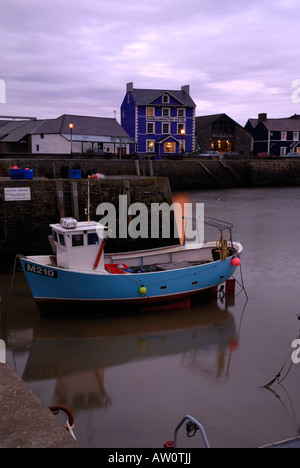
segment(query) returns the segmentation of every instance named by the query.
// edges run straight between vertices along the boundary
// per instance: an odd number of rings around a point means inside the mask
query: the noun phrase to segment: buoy
[[[237,267],[240,266],[241,262],[240,258],[236,257],[234,258],[233,258],[231,262],[233,266]]]
[[[147,291],[146,287],[145,286],[141,286],[139,290],[139,293],[142,295],[146,295]]]

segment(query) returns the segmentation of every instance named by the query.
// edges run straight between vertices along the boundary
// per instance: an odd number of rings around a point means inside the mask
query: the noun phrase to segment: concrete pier
[[[80,448],[78,443],[60,421],[31,391],[7,364],[0,364],[0,407],[1,411],[0,424],[0,448]]]

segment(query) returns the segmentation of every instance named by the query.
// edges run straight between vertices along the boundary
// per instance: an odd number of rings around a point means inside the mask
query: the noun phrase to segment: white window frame
[[[147,154],[149,152],[155,152],[155,140],[149,139],[148,139],[146,141],[146,150]],[[152,142],[152,146],[151,144]]]
[[[299,141],[299,132],[293,132],[293,141]]]
[[[186,130],[185,125],[184,123],[178,123],[177,126],[177,134],[180,135],[181,135],[181,129],[185,130],[184,131],[184,135],[186,134]]]
[[[287,148],[285,147],[280,147],[280,155],[282,156],[286,155],[286,152]]]
[[[186,116],[186,109],[184,108],[177,108],[177,117],[180,118],[185,118]],[[182,115],[180,115],[180,113],[182,110]]]
[[[155,113],[154,107],[147,107],[146,110],[146,116],[149,117],[154,117]]]
[[[162,103],[165,104],[169,104],[170,100],[170,96],[168,94],[164,94],[162,98]]]
[[[170,123],[167,123],[163,122],[162,125],[162,134],[166,135],[169,134],[170,134]],[[167,132],[163,130],[165,129],[164,128],[166,125],[168,130]]]
[[[163,107],[162,110],[162,117],[170,117],[170,108],[168,107]],[[164,114],[165,110],[167,115],[164,115]]]
[[[286,131],[282,131],[281,134],[281,141],[286,141],[287,139],[287,132]]]
[[[147,134],[155,134],[155,123],[153,122],[147,122]],[[151,131],[149,130],[152,129]]]

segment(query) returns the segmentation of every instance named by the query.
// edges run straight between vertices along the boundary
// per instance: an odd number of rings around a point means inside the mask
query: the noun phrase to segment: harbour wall
[[[34,170],[35,177],[45,177],[49,179],[66,178],[70,169],[81,169],[83,177],[94,172],[102,173],[106,176],[138,176],[167,177],[172,191],[183,190],[192,190],[216,188],[252,187],[267,186],[296,186],[300,184],[300,158],[278,158],[268,159],[242,158],[215,160],[195,156],[189,159],[177,160],[166,159],[160,160],[146,158],[137,160],[115,159],[72,159],[56,155],[57,157],[28,159],[20,158],[0,159],[0,181],[2,176],[8,175],[8,170],[15,165],[22,168],[28,167]]]
[[[0,268],[12,265],[17,254],[48,254],[52,253],[48,239],[50,223],[56,223],[62,217],[73,216],[80,220],[86,219],[85,210],[87,206],[87,175],[94,173],[104,174],[106,178],[92,179],[91,192],[91,217],[96,220],[95,209],[100,203],[109,202],[118,207],[119,194],[127,195],[129,204],[140,202],[148,206],[152,203],[172,203],[172,191],[273,186],[300,186],[300,159],[277,158],[273,160],[240,159],[236,160],[212,160],[201,158],[196,158],[189,160],[153,160],[149,159],[139,160],[63,159],[30,159],[0,159]],[[110,240],[106,248],[109,251],[146,248],[174,243],[172,235],[170,240],[156,240],[155,245],[149,244],[153,241],[148,239],[130,240]],[[20,201],[5,201],[5,188],[26,188],[30,190],[30,200]],[[14,166],[33,169],[34,179],[13,180],[7,177],[9,169]],[[81,168],[83,179],[69,179],[69,170]]]
[[[63,217],[73,217],[81,221],[87,219],[88,198],[88,187],[87,180],[33,178],[29,180],[24,179],[18,180],[2,177],[0,181],[0,267],[6,268],[12,265],[17,254],[30,255],[51,254],[52,250],[48,238],[50,231],[49,224],[58,222]],[[90,219],[99,220],[95,212],[100,203],[109,203],[114,207],[118,223],[119,213],[119,195],[127,195],[127,204],[142,203],[149,207],[153,203],[173,203],[168,178],[126,176],[108,177],[104,179],[91,179],[90,186]],[[125,239],[108,239],[106,251],[132,250],[151,247],[148,239],[129,240]],[[156,240],[157,246],[165,245],[172,242],[172,239]]]

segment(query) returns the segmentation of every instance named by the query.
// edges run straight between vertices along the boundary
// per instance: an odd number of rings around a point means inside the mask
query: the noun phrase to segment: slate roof
[[[262,122],[269,131],[300,131],[300,116],[296,114],[294,115],[286,118],[268,119]],[[255,119],[249,119],[248,121],[252,126],[254,128],[258,125],[259,121],[258,117]]]
[[[71,123],[74,125],[73,130],[73,135],[91,135],[98,136],[121,137],[128,138],[128,134],[119,124],[115,118],[92,117],[86,116],[65,114],[55,119],[47,119],[37,130],[31,133],[46,134],[71,134],[69,124]]]
[[[29,120],[25,121],[11,122],[10,123],[0,128],[0,138],[1,142],[18,142],[24,138],[29,134],[33,133],[44,121],[42,120],[34,120],[28,121]]]
[[[133,88],[130,92],[133,97],[136,104],[139,105],[153,105],[152,103],[157,99],[164,94],[168,94],[174,97],[182,106],[189,107],[196,107],[195,103],[192,99],[189,94],[188,94],[182,90],[164,90],[142,89],[137,89]]]

